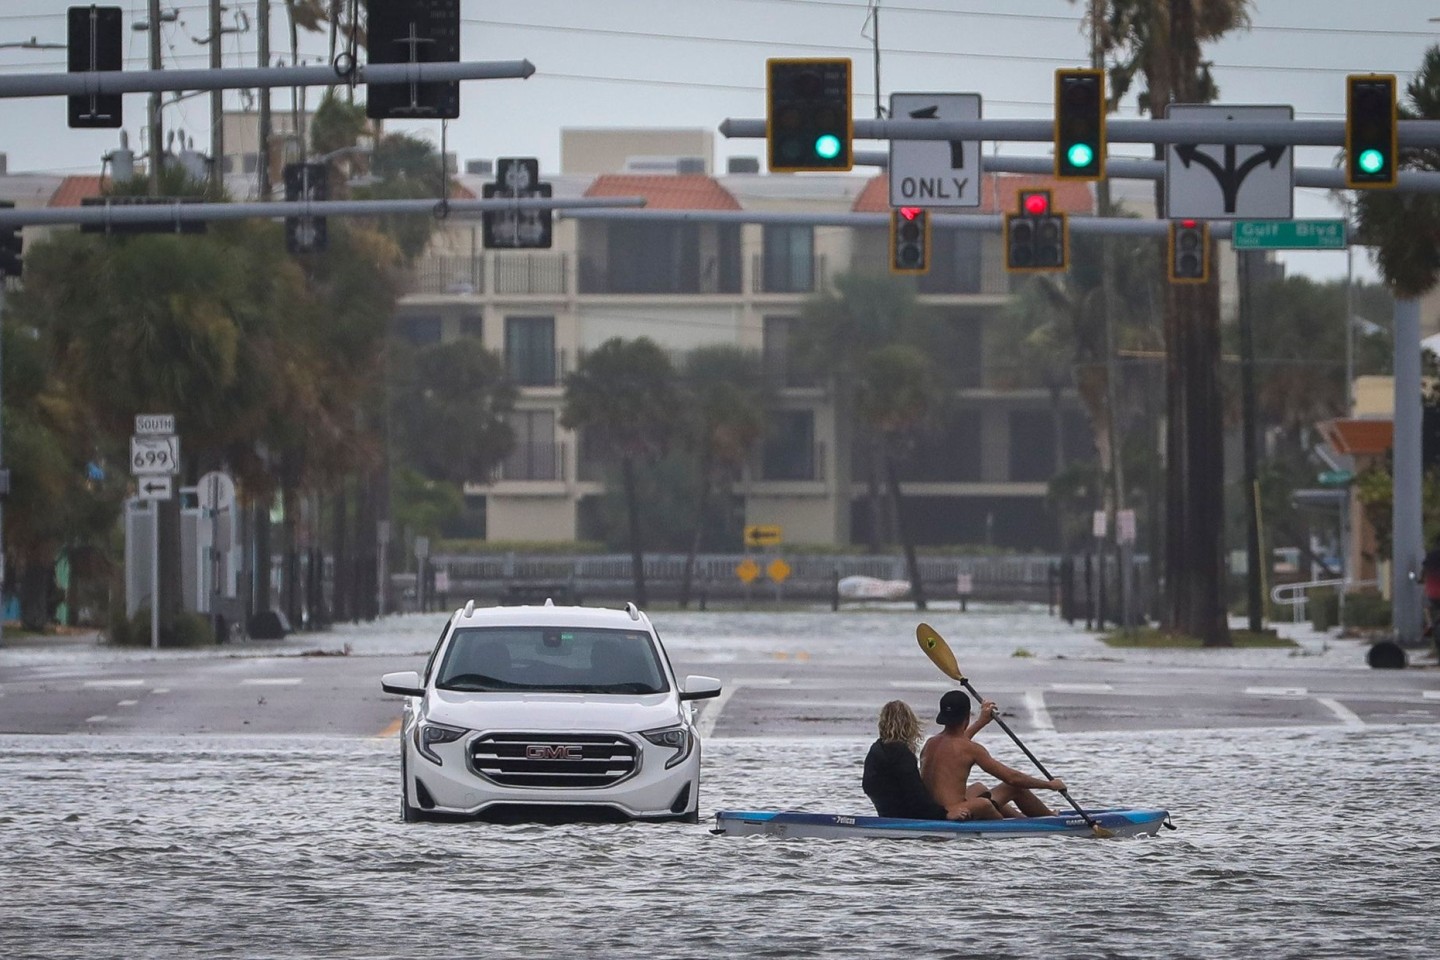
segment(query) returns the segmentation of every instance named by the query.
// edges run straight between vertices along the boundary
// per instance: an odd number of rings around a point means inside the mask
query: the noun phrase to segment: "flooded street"
[[[1440,682],[1434,667],[1391,674],[1415,688],[1382,693],[1407,707],[1376,722],[1365,704],[1304,714],[1238,726],[1140,721],[1112,730],[1055,691],[1049,730],[1021,710],[1014,727],[1083,805],[1166,806],[1179,829],[1141,840],[1019,839],[992,841],[784,840],[712,836],[705,825],[512,826],[402,823],[398,815],[398,752],[393,736],[116,732],[99,723],[83,734],[0,733],[0,950],[9,957],[637,957],[1429,957],[1439,937],[1440,838],[1412,798],[1428,796],[1440,758],[1440,727],[1419,714]],[[701,811],[781,807],[868,814],[858,775],[888,675],[915,677],[903,694],[924,714],[944,683],[913,646],[914,611],[839,614],[655,614],[678,670],[760,679],[790,675],[799,689],[812,667],[857,676],[823,723],[777,722],[737,692],[705,743]],[[938,611],[929,619],[947,636],[980,689],[1019,690],[1039,682],[1018,671],[1105,670],[1195,670],[1193,653],[1116,652],[1036,611],[999,610],[967,615]],[[1306,636],[1299,656],[1283,650],[1218,652],[1198,666],[1263,672],[1278,685],[1359,685],[1387,672],[1365,670],[1353,645]],[[381,663],[426,651],[444,618],[406,618],[294,641],[292,648],[350,644],[352,654],[332,660],[378,678]],[[98,662],[152,674],[159,664],[148,652],[79,648],[0,650],[4,703],[20,695],[17,665],[53,676]],[[1018,767],[1026,762],[997,729],[983,736],[999,757]],[[226,653],[273,658],[275,647]],[[826,673],[809,684],[815,690],[835,686]],[[1134,698],[1111,693],[1116,713]]]

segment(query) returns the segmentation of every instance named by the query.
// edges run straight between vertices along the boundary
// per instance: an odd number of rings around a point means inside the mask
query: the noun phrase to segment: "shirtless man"
[[[945,807],[951,819],[994,819],[1023,816],[1051,816],[1054,812],[1034,795],[1033,790],[1045,789],[1062,792],[1067,789],[1060,779],[1044,780],[1021,773],[996,760],[984,746],[972,739],[994,716],[998,709],[992,701],[983,701],[979,718],[970,724],[970,699],[963,691],[948,691],[941,699],[940,711],[935,720],[946,729],[928,739],[921,753],[920,764],[922,779],[938,803]],[[981,784],[969,784],[971,770],[977,765],[986,773],[999,779],[1000,783],[987,791]]]

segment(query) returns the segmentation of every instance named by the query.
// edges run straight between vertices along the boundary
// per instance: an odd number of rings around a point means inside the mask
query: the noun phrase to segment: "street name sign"
[[[135,419],[134,434],[175,434],[175,419],[173,414],[136,414]]]
[[[131,437],[130,450],[132,474],[136,476],[163,475],[176,475],[179,471],[179,437],[172,434],[138,434]]]
[[[1343,250],[1347,245],[1346,225],[1343,219],[1325,220],[1255,221],[1246,220],[1236,221],[1233,226],[1232,241],[1233,249],[1300,249]]]
[[[1289,146],[1272,145],[1202,144],[1169,144],[1166,149],[1166,216],[1170,219],[1199,219],[1222,220],[1255,219],[1290,220],[1293,215],[1294,175],[1294,149]],[[1286,105],[1233,106],[1196,104],[1170,104],[1166,119],[1190,122],[1268,122],[1293,120],[1293,107]]]
[[[907,140],[891,139],[889,157],[889,194],[891,207],[918,206],[929,208],[979,207],[981,203],[981,141]],[[891,93],[890,116],[897,119],[929,119],[946,121],[979,120],[981,115],[981,96],[977,93]]]

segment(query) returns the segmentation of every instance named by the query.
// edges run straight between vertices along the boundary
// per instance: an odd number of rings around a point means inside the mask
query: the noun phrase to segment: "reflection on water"
[[[421,954],[476,957],[976,957],[1406,957],[1426,955],[1440,936],[1434,893],[1440,874],[1440,839],[1412,811],[1436,772],[1433,728],[1374,728],[1031,736],[1026,741],[1086,804],[1168,806],[1180,830],[1143,840],[1023,839],[991,841],[787,840],[714,837],[702,826],[629,824],[549,827],[400,823],[397,751],[394,741],[293,738],[0,737],[0,834],[4,839],[0,948],[5,956],[389,957]],[[864,740],[714,739],[706,745],[702,809],[791,806],[867,813],[858,785]]]

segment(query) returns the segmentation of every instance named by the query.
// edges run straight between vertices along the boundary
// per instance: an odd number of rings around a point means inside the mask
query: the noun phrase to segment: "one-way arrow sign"
[[[158,501],[167,501],[173,498],[173,477],[169,475],[161,476],[147,476],[139,478],[137,482],[138,496],[139,500]]]
[[[1207,144],[1171,144],[1166,153],[1166,216],[1171,219],[1292,219],[1294,191],[1293,148],[1286,146],[1263,146]],[[1294,119],[1292,106],[1241,106],[1172,104],[1167,111],[1167,119],[1190,121],[1288,121]]]

